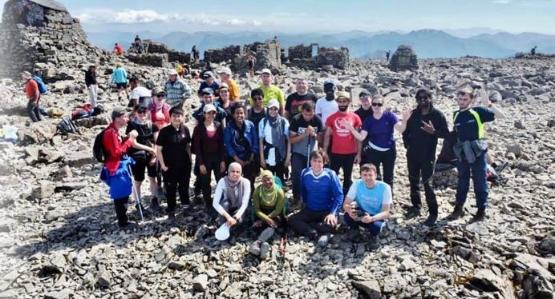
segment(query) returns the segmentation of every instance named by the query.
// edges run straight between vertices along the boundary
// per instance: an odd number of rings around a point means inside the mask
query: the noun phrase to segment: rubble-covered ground
[[[379,62],[355,62],[349,70],[320,72],[287,69],[275,80],[287,94],[293,91],[295,78],[301,77],[310,80],[314,92],[322,95],[322,82],[328,78],[335,78],[345,90],[351,90],[356,97],[360,88],[375,84],[386,97],[386,105],[397,111],[416,104],[413,96],[417,87],[426,85],[435,92],[434,104],[445,113],[450,122],[456,107],[454,97],[456,84],[466,79],[485,83],[489,90],[499,90],[504,97],[499,105],[507,117],[486,125],[491,152],[499,163],[509,162],[502,175],[509,180],[505,185],[491,188],[487,222],[466,225],[475,210],[473,193],[469,193],[464,219],[451,223],[441,220],[436,228],[429,229],[420,224],[426,216],[409,220],[403,217],[409,194],[406,160],[402,140],[398,137],[395,194],[395,212],[381,241],[381,249],[368,251],[364,243],[351,243],[339,237],[323,249],[308,241],[290,234],[284,257],[278,251],[280,239],[274,239],[269,259],[261,261],[247,253],[247,248],[254,236],[248,232],[232,243],[218,243],[211,233],[201,238],[194,238],[195,230],[206,221],[202,208],[196,207],[186,215],[178,215],[178,226],[167,225],[163,214],[147,218],[135,231],[119,231],[105,184],[99,180],[100,165],[93,160],[91,148],[95,134],[107,123],[108,114],[78,122],[81,132],[67,137],[53,136],[58,118],[30,125],[25,114],[25,100],[21,83],[3,79],[0,84],[0,124],[13,124],[18,127],[19,140],[16,144],[1,142],[0,203],[0,297],[29,298],[90,298],[95,297],[140,298],[203,298],[207,297],[256,298],[348,298],[356,297],[386,298],[553,298],[555,278],[555,139],[555,60],[493,60],[466,58],[460,59],[421,61],[418,72],[392,73]],[[82,70],[64,66],[55,71],[78,79],[55,82],[49,85],[51,92],[41,100],[46,108],[59,107],[69,114],[73,108],[87,100]],[[169,69],[149,68],[126,64],[127,71],[161,85]],[[108,90],[106,69],[114,66],[101,63],[99,69],[102,104],[108,108],[118,105],[115,94]],[[437,190],[441,219],[452,210],[455,193],[453,188]],[[257,85],[256,78],[240,77],[238,81],[244,96]],[[195,90],[200,82],[186,79]],[[189,108],[198,105],[198,98],[189,102]],[[148,184],[144,184],[143,194],[148,195]],[[135,209],[130,208],[129,212],[136,220]]]

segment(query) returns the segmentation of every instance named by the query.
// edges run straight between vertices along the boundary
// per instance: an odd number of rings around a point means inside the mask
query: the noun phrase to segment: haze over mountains
[[[427,29],[408,32],[375,32],[353,31],[341,33],[289,33],[277,34],[283,48],[287,48],[292,45],[317,43],[321,46],[332,47],[347,46],[352,56],[358,58],[381,58],[388,49],[393,51],[401,44],[410,44],[421,58],[451,58],[469,55],[491,58],[503,58],[512,56],[518,52],[528,52],[533,46],[538,45],[538,52],[549,54],[555,54],[555,35],[532,33],[522,33],[516,34],[491,30],[452,30],[446,31]],[[142,32],[87,32],[90,41],[97,46],[107,49],[112,49],[115,42],[120,42],[127,48],[137,33],[144,39],[151,39],[165,43],[174,49],[189,51],[194,44],[203,51],[212,48],[219,48],[231,45],[244,44],[273,38],[275,34],[267,32],[249,32],[245,31],[228,33],[212,32],[211,31],[190,33],[186,32],[173,32],[165,33],[146,31]]]

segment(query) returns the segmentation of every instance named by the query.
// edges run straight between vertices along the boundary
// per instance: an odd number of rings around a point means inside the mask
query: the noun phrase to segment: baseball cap
[[[203,113],[207,113],[211,111],[217,112],[215,111],[217,111],[216,107],[212,104],[206,104],[203,109]]]
[[[171,71],[170,69],[169,76],[178,75],[177,71],[172,69]]]
[[[270,74],[270,75],[272,74],[270,69],[266,68],[265,68],[261,70],[261,74]]]
[[[208,71],[204,73],[203,76],[204,79],[213,78],[214,78],[214,74],[210,71]]]
[[[220,90],[225,89],[229,89],[229,86],[225,83],[221,83],[219,89]]]
[[[344,91],[341,91],[337,93],[336,97],[337,99],[344,98],[348,99],[350,102],[351,98],[349,93]]]
[[[334,86],[336,85],[334,81],[335,80],[330,79],[326,79],[328,80],[325,80],[323,85],[326,86]]]
[[[208,87],[207,87],[205,89],[204,87],[201,91],[201,94],[204,95],[210,94],[210,95],[214,94],[214,90],[212,88]]]
[[[267,108],[269,109],[274,107],[279,109],[280,105],[277,99],[271,99],[268,104]]]
[[[363,89],[359,94],[359,98],[365,97],[369,97],[373,95],[368,91],[369,90]]]
[[[231,71],[229,67],[222,67],[218,72],[219,74],[223,74],[221,73],[231,75]]]

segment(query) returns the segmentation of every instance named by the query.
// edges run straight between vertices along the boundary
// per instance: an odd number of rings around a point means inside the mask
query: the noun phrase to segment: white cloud
[[[152,10],[133,10],[115,11],[107,9],[86,10],[76,16],[84,23],[97,24],[107,23],[126,24],[163,23],[180,22],[181,24],[219,26],[259,26],[262,24],[260,21],[252,19],[245,19],[222,15],[214,15],[200,14],[192,15],[176,13],[168,14],[162,13]]]

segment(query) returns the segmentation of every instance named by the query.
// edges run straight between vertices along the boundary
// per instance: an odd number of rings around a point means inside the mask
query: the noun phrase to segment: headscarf
[[[271,206],[275,205],[275,200],[276,202],[278,192],[278,188],[273,180],[273,175],[271,171],[267,170],[263,170],[261,173],[260,177],[261,179],[267,177],[271,178],[272,180],[272,187],[268,188],[266,188],[263,183],[259,186],[260,190],[259,195],[261,202],[262,206]]]
[[[229,179],[229,175],[224,177],[225,187],[225,192],[227,200],[229,200],[231,207],[232,207],[236,208],[241,206],[241,202],[244,190],[244,187],[242,183],[241,185],[241,177],[237,182],[233,182]]]

